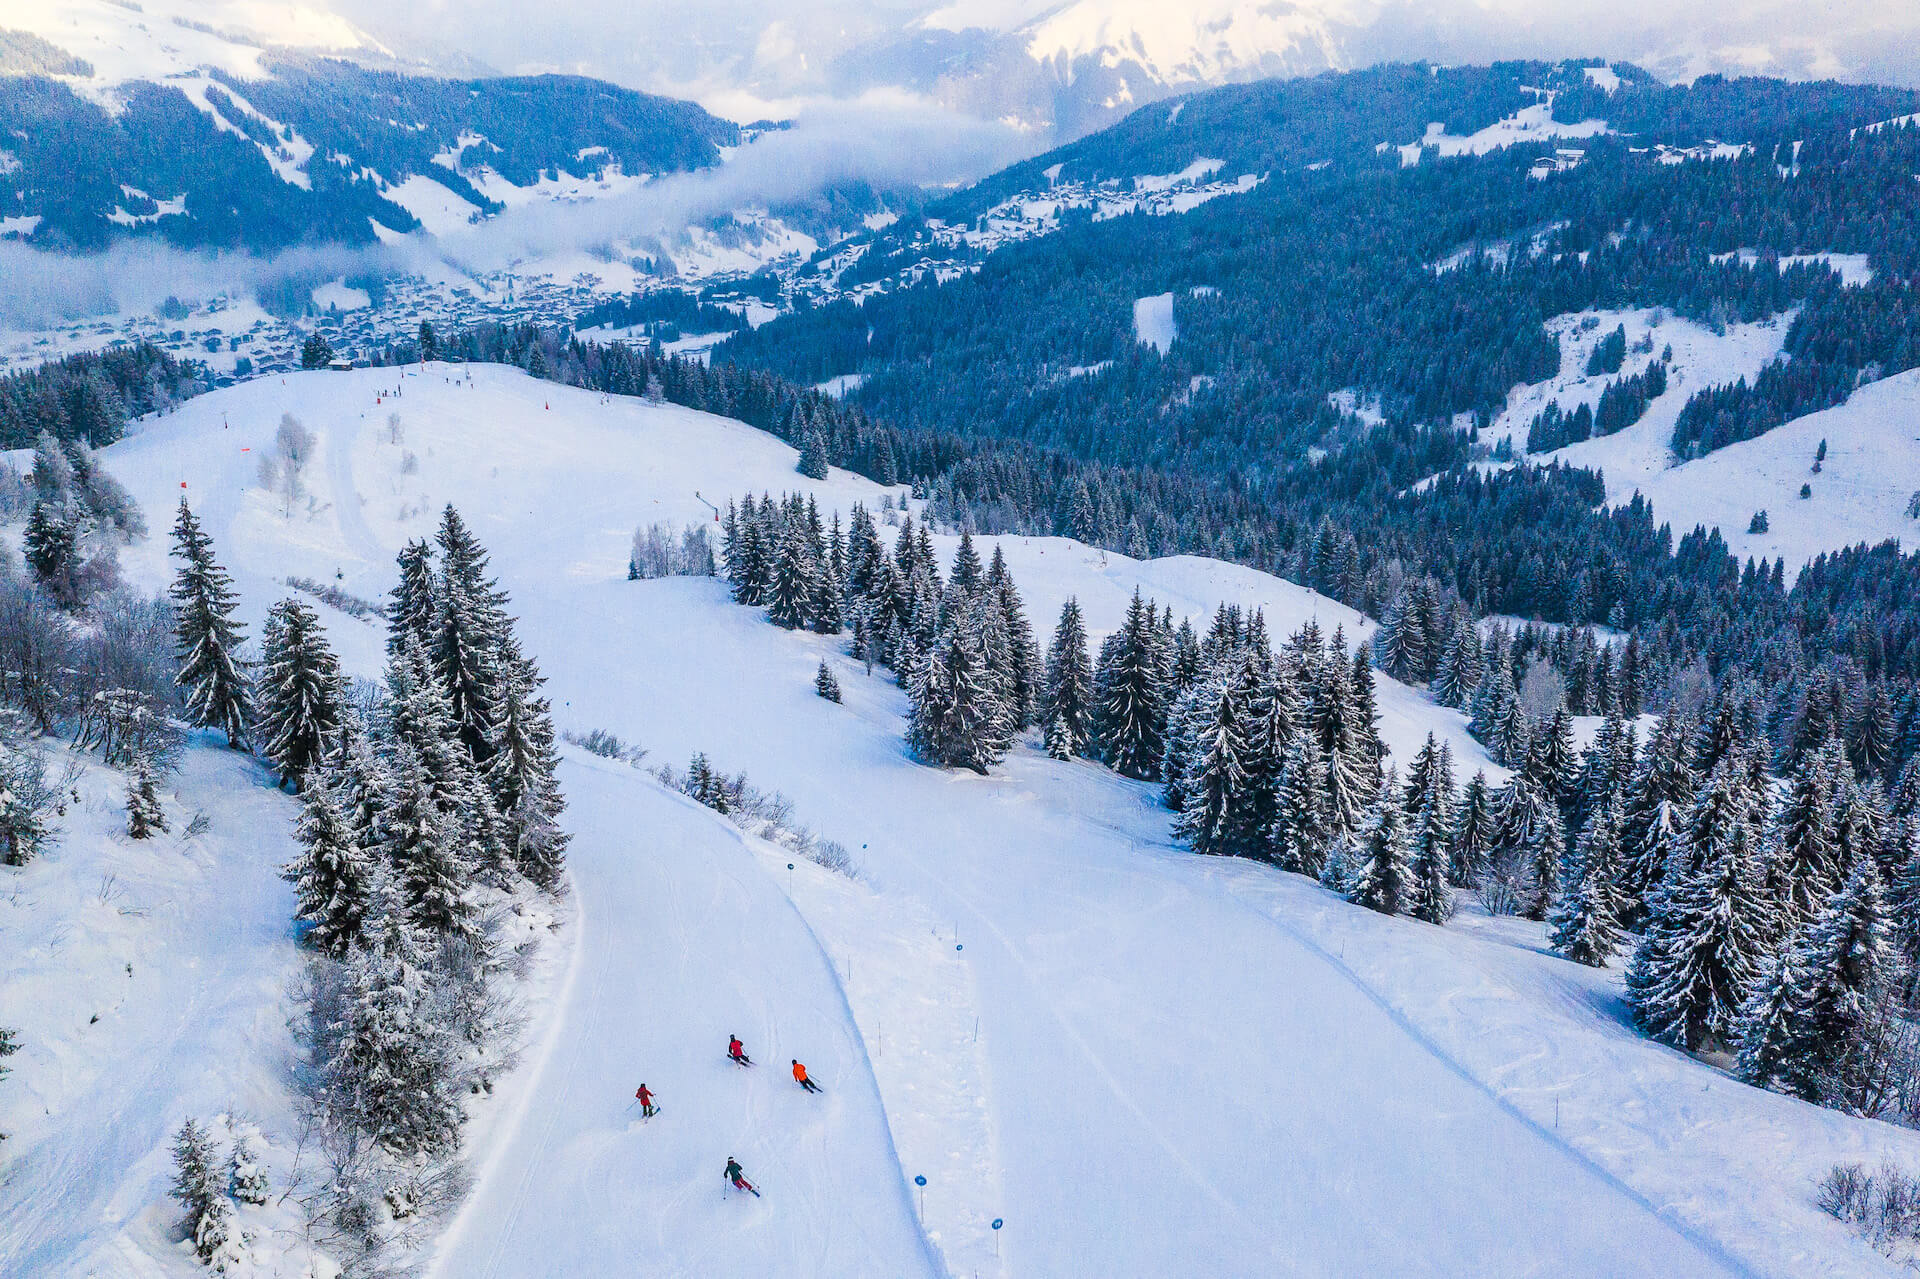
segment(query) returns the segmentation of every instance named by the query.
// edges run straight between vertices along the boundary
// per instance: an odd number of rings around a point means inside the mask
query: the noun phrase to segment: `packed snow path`
[[[578,904],[573,966],[550,1022],[551,1047],[531,1054],[525,1106],[444,1245],[434,1273],[464,1279],[542,1275],[931,1275],[935,1272],[917,1226],[865,1054],[830,967],[808,929],[729,824],[626,767],[586,757],[562,769],[574,839],[569,855]],[[725,1189],[721,1173],[728,1157],[737,1157],[764,1198]],[[794,1085],[787,1063],[797,1055],[829,1090],[813,1097]],[[743,1069],[723,1059],[728,1034],[739,1033],[756,1065]],[[642,1081],[657,1095],[660,1113],[644,1123],[632,1097]]]

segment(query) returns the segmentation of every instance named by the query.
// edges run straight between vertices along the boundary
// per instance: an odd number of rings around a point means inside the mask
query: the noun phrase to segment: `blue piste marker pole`
[[[914,1181],[919,1193],[919,1204],[921,1217],[924,1223],[924,1196],[927,1180],[924,1175],[916,1175]]]
[[[993,1236],[995,1244],[995,1256],[997,1261],[1000,1254],[999,1233],[1003,1226],[1003,1219],[999,1218],[995,1218],[991,1223],[991,1227],[994,1232]]]

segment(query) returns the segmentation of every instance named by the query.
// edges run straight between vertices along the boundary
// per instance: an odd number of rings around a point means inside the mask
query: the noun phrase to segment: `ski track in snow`
[[[736,423],[476,369],[472,388],[439,364],[405,377],[405,398],[374,403],[395,370],[267,378],[193,401],[101,454],[159,524],[185,476],[256,626],[287,573],[330,578],[367,599],[385,596],[395,553],[454,499],[489,546],[564,729],[610,728],[676,765],[696,749],[792,797],[799,818],[850,847],[877,902],[952,928],[980,1019],[977,1068],[951,1059],[952,1035],[901,1054],[877,1011],[911,1009],[922,969],[836,975],[829,954],[879,926],[850,906],[829,920],[825,887],[781,885],[763,847],[620,765],[567,756],[578,966],[549,1017],[542,1057],[521,1068],[524,1107],[496,1126],[472,1201],[445,1239],[438,1274],[971,1274],[1177,1274],[1308,1274],[1883,1274],[1890,1264],[1811,1206],[1809,1177],[1835,1158],[1887,1153],[1920,1163],[1920,1139],[1752,1091],[1633,1036],[1594,1002],[1618,998],[1607,974],[1535,977],[1538,944],[1466,921],[1443,932],[1375,918],[1259,867],[1211,865],[1171,847],[1167,817],[1146,788],[1083,762],[1059,764],[1023,748],[989,778],[926,769],[904,758],[900,691],[842,666],[843,706],[813,696],[813,667],[842,642],[777,630],[710,580],[622,581],[632,527],[713,519],[694,497],[792,489],[818,494],[823,515],[883,491],[840,471],[818,485],[794,474],[794,450]],[[1359,616],[1288,583],[1203,559],[1136,562],[1059,539],[999,538],[1043,642],[1066,595],[1080,596],[1094,641],[1117,623],[1135,582],[1185,614],[1230,601],[1263,606],[1276,637],[1315,617],[1359,635]],[[266,447],[283,409],[329,439],[310,514],[283,515],[253,483],[250,450]],[[1382,678],[1383,733],[1403,758],[1430,727],[1450,738],[1464,774],[1485,761],[1451,714]],[[981,1081],[985,1137],[935,1107],[933,1080],[949,1072]],[[378,670],[383,635],[328,612],[329,629],[349,670]],[[765,1181],[765,1200],[729,1200],[714,1183],[728,1153]],[[924,1234],[910,1176],[935,1165],[943,1131],[971,1153],[928,1182]],[[164,537],[128,552],[128,577],[150,585],[166,580]],[[662,1096],[656,1122],[624,1123],[622,1110],[643,1078]],[[830,1090],[808,1098],[786,1081],[779,1055],[803,1058]],[[416,468],[363,423],[399,411]],[[1520,1087],[1558,1089],[1569,1109],[1557,1134]],[[744,1073],[720,1060],[727,1032],[740,1031],[761,1064]],[[997,1266],[967,1224],[1005,1216]],[[1628,1080],[1629,1104],[1581,1082],[1598,1073]],[[1496,984],[1462,957],[1500,955]]]

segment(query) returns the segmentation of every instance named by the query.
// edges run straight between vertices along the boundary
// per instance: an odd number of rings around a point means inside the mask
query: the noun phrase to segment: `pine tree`
[[[1164,752],[1164,736],[1168,706],[1162,650],[1153,611],[1136,589],[1121,630],[1116,632],[1110,653],[1103,647],[1103,664],[1096,677],[1095,735],[1100,756],[1117,771],[1129,777],[1151,780],[1157,776]]]
[[[186,1209],[185,1229],[199,1259],[210,1265],[230,1247],[232,1233],[231,1206],[222,1184],[223,1161],[209,1131],[189,1116],[177,1134],[173,1144],[174,1170],[171,1193]]]
[[[128,817],[128,835],[134,839],[147,839],[157,832],[164,832],[169,829],[164,809],[157,792],[150,762],[144,755],[136,755],[129,768],[126,801]]]
[[[1498,826],[1493,793],[1483,770],[1478,770],[1463,791],[1453,833],[1453,862],[1449,876],[1455,885],[1465,887],[1474,884],[1485,869],[1488,856],[1498,836]]]
[[[1070,760],[1075,754],[1070,732],[1063,717],[1057,716],[1049,722],[1046,733],[1045,746],[1047,753],[1051,758],[1063,761]]]
[[[1491,854],[1519,880],[1519,912],[1528,919],[1544,920],[1557,887],[1563,832],[1557,806],[1523,773],[1516,773],[1502,789],[1495,802],[1496,820]]]
[[[564,852],[570,838],[558,825],[565,804],[556,777],[559,760],[548,700],[537,693],[543,681],[530,659],[523,657],[511,635],[503,643],[501,659],[505,674],[485,777],[492,804],[503,821],[505,854],[516,870],[541,889],[553,890],[564,872]]]
[[[818,429],[809,429],[803,436],[796,468],[799,474],[814,480],[825,481],[829,476],[828,446],[824,436]]]
[[[18,1052],[20,1048],[16,1030],[6,1027],[0,1027],[0,1062],[4,1064],[4,1059]],[[4,1079],[10,1072],[10,1067],[0,1064],[0,1079]]]
[[[1837,819],[1836,793],[1844,781],[1844,762],[1837,744],[1830,740],[1825,747],[1803,755],[1793,774],[1784,810],[1781,815],[1780,844],[1784,898],[1781,904],[1789,930],[1796,930],[1821,912],[1830,896],[1841,887],[1841,869],[1834,848]]]
[[[1361,833],[1361,856],[1349,893],[1350,900],[1378,912],[1391,915],[1407,913],[1417,891],[1407,853],[1403,815],[1391,796],[1383,796],[1372,811],[1369,821]]]
[[[1025,614],[1022,599],[1007,566],[1000,546],[996,544],[985,581],[993,593],[1001,629],[1005,637],[1009,710],[1013,714],[1015,731],[1020,733],[1037,722],[1042,698],[1040,659],[1032,628]]]
[[[1276,786],[1275,809],[1268,831],[1269,854],[1280,868],[1318,878],[1324,867],[1331,835],[1326,822],[1327,799],[1324,787],[1325,769],[1319,756],[1317,739],[1310,731],[1295,732],[1284,753]]]
[[[1621,940],[1615,900],[1621,816],[1616,807],[1609,805],[1594,810],[1580,836],[1563,879],[1565,890],[1550,914],[1552,949],[1575,962],[1603,968],[1617,952]]]
[[[1174,835],[1202,855],[1237,855],[1250,851],[1257,833],[1245,761],[1248,754],[1248,706],[1233,686],[1223,681],[1213,686],[1195,690],[1200,708],[1194,751],[1187,773],[1184,804],[1174,823]]]
[[[268,1202],[271,1191],[267,1170],[264,1166],[260,1140],[254,1132],[246,1131],[237,1136],[234,1142],[228,1168],[228,1183],[234,1200],[259,1207]]]
[[[416,930],[387,873],[381,869],[374,878],[364,944],[354,947],[346,959],[342,1013],[330,1030],[332,1053],[324,1065],[323,1101],[335,1118],[400,1158],[447,1150],[456,1146],[462,1115],[455,1086],[455,1049],[450,1032],[429,1007],[433,994],[424,970],[426,940]]]
[[[270,609],[263,631],[264,657],[257,694],[260,715],[258,728],[266,752],[285,784],[299,790],[309,772],[320,764],[338,730],[344,697],[339,666],[313,609],[299,601],[287,598]]]
[[[1676,848],[1664,883],[1627,971],[1627,996],[1638,1024],[1653,1037],[1693,1051],[1709,1040],[1729,1035],[1757,977],[1766,951],[1770,908],[1755,839],[1736,803],[1725,796],[1735,788],[1733,769],[1723,766],[1716,771],[1695,803],[1692,817]]]
[[[1761,985],[1742,1013],[1739,1070],[1742,1077],[1761,1086],[1776,1086],[1806,1100],[1857,1107],[1867,1087],[1866,1068],[1875,1019],[1874,1005],[1889,964],[1885,935],[1886,925],[1877,867],[1869,857],[1856,861],[1844,886],[1804,928],[1788,959],[1777,965],[1769,983]]]
[[[1094,710],[1094,683],[1086,636],[1077,600],[1070,597],[1064,605],[1047,656],[1041,710],[1049,722],[1059,721],[1070,753],[1085,754],[1090,743]]]
[[[804,629],[810,624],[812,604],[816,593],[817,567],[806,543],[805,531],[798,523],[789,521],[777,536],[771,581],[766,603],[770,619],[777,625],[790,629]]]
[[[321,776],[301,794],[302,811],[295,832],[301,851],[281,872],[296,887],[296,920],[309,925],[304,940],[323,953],[339,958],[359,939],[368,907],[376,859],[356,834],[347,806],[349,781],[344,774],[337,776]]]
[[[908,745],[924,762],[943,767],[965,767],[982,774],[1002,757],[1011,719],[999,696],[992,673],[988,671],[978,631],[970,616],[955,619],[919,662],[909,689],[911,708],[907,732]]]
[[[434,641],[437,601],[430,546],[424,540],[413,540],[398,554],[399,579],[389,596],[387,652],[390,659],[399,655],[410,637],[418,642],[423,649],[430,651]]]
[[[1453,900],[1448,881],[1453,862],[1453,802],[1450,762],[1431,733],[1411,763],[1403,791],[1402,809],[1409,821],[1410,862],[1413,888],[1408,910],[1415,918],[1443,925],[1453,914]]]
[[[474,877],[474,867],[453,807],[436,800],[436,780],[417,750],[405,740],[393,744],[388,787],[388,808],[384,816],[387,862],[394,868],[411,922],[426,932],[470,939],[476,935],[472,904],[466,893]]]
[[[63,508],[43,500],[35,502],[22,535],[22,548],[25,560],[35,579],[61,607],[73,609],[79,602],[76,580],[79,567],[78,532],[75,522]]]
[[[177,650],[182,666],[175,683],[185,690],[187,719],[195,726],[225,731],[230,748],[238,749],[246,738],[252,707],[250,682],[238,654],[245,636],[233,617],[236,601],[227,573],[213,560],[211,542],[182,498],[174,531],[173,557],[183,561],[169,592],[175,605]]]
[[[836,703],[842,702],[842,692],[838,681],[834,673],[823,658],[818,665],[814,685],[817,695],[826,700]]]
[[[436,540],[441,549],[441,575],[436,594],[433,642],[429,649],[434,674],[446,696],[459,739],[473,764],[485,764],[490,752],[490,740],[504,676],[500,660],[500,645],[510,632],[505,597],[488,573],[488,556],[450,503],[445,509]]]

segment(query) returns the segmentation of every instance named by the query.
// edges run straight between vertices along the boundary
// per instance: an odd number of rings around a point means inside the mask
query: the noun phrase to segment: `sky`
[[[1274,9],[1269,0],[776,0],[576,0],[560,6],[530,6],[526,0],[431,0],[396,6],[389,0],[329,0],[334,10],[395,48],[468,58],[505,72],[572,70],[652,91],[695,97],[710,108],[736,117],[846,93],[848,85],[909,78],[898,47],[934,33],[979,28],[1029,41],[1039,26],[1083,31],[1100,28],[1154,37],[1156,29],[1203,9],[1207,20]],[[1912,0],[1298,0],[1290,7],[1335,29],[1349,66],[1385,58],[1480,62],[1502,57],[1596,55],[1631,59],[1670,79],[1716,70],[1920,84],[1920,4]]]

